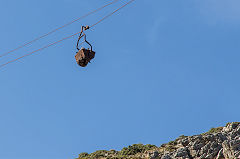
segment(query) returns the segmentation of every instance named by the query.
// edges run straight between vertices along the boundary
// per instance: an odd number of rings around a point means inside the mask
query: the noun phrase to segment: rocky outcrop
[[[170,159],[240,159],[240,123],[235,122],[233,123],[229,123],[224,127],[216,128],[211,130],[210,132],[199,135],[192,136],[188,137],[187,136],[181,137],[175,140],[174,142],[170,143],[172,150],[173,151],[165,151],[165,152],[162,156],[158,156],[158,158],[165,159],[169,158]],[[162,148],[169,146],[170,145],[163,145]]]
[[[136,144],[120,151],[114,151],[111,156],[106,154],[106,153],[99,155],[101,159],[123,159],[127,158],[132,159],[240,159],[240,122],[234,122],[232,123],[228,123],[225,127],[213,128],[208,132],[203,134],[191,136],[181,136],[174,141],[169,142],[168,144],[164,144],[159,147],[152,145],[147,145],[145,146],[141,144],[138,145]],[[89,154],[84,157],[80,157],[77,159],[98,159],[98,157],[90,157],[94,154]],[[111,151],[107,151],[108,154]]]

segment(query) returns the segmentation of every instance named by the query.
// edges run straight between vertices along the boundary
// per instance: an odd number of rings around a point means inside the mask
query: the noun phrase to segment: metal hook
[[[87,24],[87,26],[83,26],[82,25],[81,30],[77,43],[77,50],[81,50],[79,48],[79,42],[82,37],[84,37],[84,42],[86,42],[90,47],[92,52],[92,46],[86,39],[86,34],[83,32],[89,29],[90,28]]]

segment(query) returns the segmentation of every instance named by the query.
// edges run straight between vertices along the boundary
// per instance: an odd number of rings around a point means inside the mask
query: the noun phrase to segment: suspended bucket
[[[78,51],[76,55],[75,56],[76,61],[78,65],[82,67],[86,67],[95,56],[95,52],[93,51],[92,50],[92,46],[86,39],[86,33],[85,35],[84,30],[88,30],[89,28],[89,26],[82,26],[82,29],[78,39],[77,45],[77,49]],[[87,43],[90,47],[90,50],[89,48],[87,49],[83,48],[79,49],[79,45],[82,45],[83,43]],[[83,38],[84,36],[84,41],[80,44],[79,43],[80,39]]]
[[[78,65],[82,67],[86,67],[95,56],[95,52],[91,50],[83,48],[81,48],[77,53],[75,56],[76,61]]]

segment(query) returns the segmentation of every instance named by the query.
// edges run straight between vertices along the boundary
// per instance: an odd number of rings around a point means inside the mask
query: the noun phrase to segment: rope
[[[45,46],[41,48],[29,53],[22,56],[13,60],[9,61],[8,62],[1,65],[0,64],[0,68],[1,68],[11,63],[19,60],[25,57],[33,54],[37,52],[45,49],[49,47],[57,44],[72,37],[77,36],[75,35],[82,33],[80,32],[73,34],[60,40]],[[104,20],[111,16],[115,13],[119,11],[121,9],[125,7],[129,4],[133,2],[134,1],[136,0],[131,0],[125,4],[113,12],[103,18],[96,23],[92,25],[91,26],[90,28],[95,26]]]
[[[106,7],[115,3],[120,0],[115,0],[101,7],[86,14],[81,17],[78,18],[66,24],[51,31],[35,39],[20,46],[14,49],[9,51],[9,52],[4,53],[0,55],[0,58],[5,56],[20,49],[41,39],[57,31],[74,23],[80,20],[89,16],[94,13],[95,13],[105,8]]]

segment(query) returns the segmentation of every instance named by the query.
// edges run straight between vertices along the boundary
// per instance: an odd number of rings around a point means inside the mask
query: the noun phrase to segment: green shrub
[[[148,144],[146,145],[140,144],[134,144],[132,145],[124,148],[120,151],[120,155],[134,155],[138,153],[142,153],[148,150],[150,150],[158,147],[154,146],[156,145],[152,145]]]
[[[112,159],[125,159],[129,158],[129,155],[136,155],[138,153],[143,153],[148,150],[151,150],[157,148],[157,146],[148,144],[147,145],[139,144],[133,144],[133,145],[123,148],[121,151],[111,150],[110,151],[102,150],[97,151],[90,154],[86,153],[86,152],[79,154],[79,158],[76,159],[97,159],[101,158]],[[131,159],[138,159],[137,157],[131,156]]]
[[[189,136],[182,135],[177,138],[182,139],[187,137]]]
[[[80,156],[76,159],[84,159],[88,158],[89,154],[85,152],[84,152],[78,155]]]
[[[92,159],[92,158],[95,159],[103,157],[106,157],[106,154],[108,154],[108,151],[104,150],[99,150],[95,152],[90,154],[89,157]]]
[[[210,133],[217,133],[222,131],[223,127],[218,127],[216,128],[212,128],[207,132]]]
[[[239,125],[240,123],[240,122],[228,122],[225,127],[226,127],[231,124],[234,124]]]

